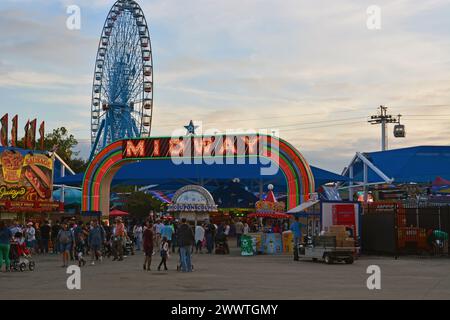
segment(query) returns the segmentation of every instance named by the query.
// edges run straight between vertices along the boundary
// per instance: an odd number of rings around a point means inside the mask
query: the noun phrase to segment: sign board
[[[329,229],[330,226],[335,225],[343,225],[352,229],[353,229],[354,234],[359,235],[359,203],[333,202],[322,202],[322,230]]]
[[[47,155],[34,153],[23,154],[17,151],[11,150],[4,150],[0,155],[0,209],[11,211],[52,211],[60,209],[60,204],[52,201],[53,179],[53,159]]]

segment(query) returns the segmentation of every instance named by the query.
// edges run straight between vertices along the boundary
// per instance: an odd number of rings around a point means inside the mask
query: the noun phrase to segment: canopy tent
[[[67,205],[81,205],[82,192],[79,190],[71,188],[65,188],[64,191],[64,204]],[[53,199],[56,201],[60,201],[61,195],[61,191],[62,190],[58,189],[53,191]]]
[[[111,211],[110,212],[109,216],[112,217],[119,217],[128,216],[129,214],[130,213],[126,212],[116,209],[115,209]]]
[[[432,185],[432,189],[433,193],[438,194],[450,194],[450,181],[442,178],[443,177],[438,177],[433,181]]]
[[[348,167],[344,170],[343,175],[350,179],[353,170],[353,182],[364,182],[364,167],[367,166],[367,183],[376,183],[380,182],[387,183],[431,183],[435,178],[439,176],[445,179],[450,179],[450,146],[420,146],[414,147],[390,150],[386,151],[365,153],[357,153]]]
[[[114,185],[148,185],[153,184],[158,185],[157,190],[177,190],[184,185],[189,184],[196,183],[207,187],[212,186],[217,186],[217,180],[231,180],[238,177],[243,185],[250,185],[255,182],[262,180],[266,183],[270,183],[277,186],[277,190],[282,191],[286,183],[283,173],[279,170],[277,174],[273,176],[261,176],[260,169],[260,165],[241,164],[237,165],[223,165],[215,164],[209,165],[203,164],[181,165],[176,165],[170,160],[154,160],[150,161],[142,161],[128,164],[121,168],[115,176],[112,183]],[[317,187],[329,182],[344,182],[349,179],[340,175],[315,167],[311,167],[315,179],[315,183]],[[73,186],[81,186],[84,175],[84,173],[60,178],[56,178],[55,183]]]
[[[221,185],[211,193],[215,201],[220,207],[225,208],[254,208],[255,204],[258,199],[254,194],[247,189],[245,185],[236,180],[232,180],[234,181],[229,181]]]

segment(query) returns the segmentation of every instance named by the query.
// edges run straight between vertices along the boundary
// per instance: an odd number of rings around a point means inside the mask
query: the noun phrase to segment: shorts
[[[72,243],[68,243],[64,244],[65,243],[60,243],[60,251],[63,252],[70,252],[72,248]]]

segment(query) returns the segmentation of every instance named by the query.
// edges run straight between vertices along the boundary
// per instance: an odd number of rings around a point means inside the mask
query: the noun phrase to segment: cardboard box
[[[343,247],[350,247],[354,248],[355,246],[355,240],[350,238],[346,238],[348,239],[343,240]]]
[[[346,228],[345,226],[337,225],[333,225],[329,227],[329,231],[333,233],[339,234],[346,233]]]

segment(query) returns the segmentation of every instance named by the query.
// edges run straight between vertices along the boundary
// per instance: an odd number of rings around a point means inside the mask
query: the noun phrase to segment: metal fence
[[[397,203],[375,203],[364,206],[364,211],[361,222],[362,226],[361,238],[362,250],[365,253],[375,253],[399,255],[406,254],[430,256],[449,256],[450,254],[448,247],[448,234],[450,234],[450,206],[426,206]]]

